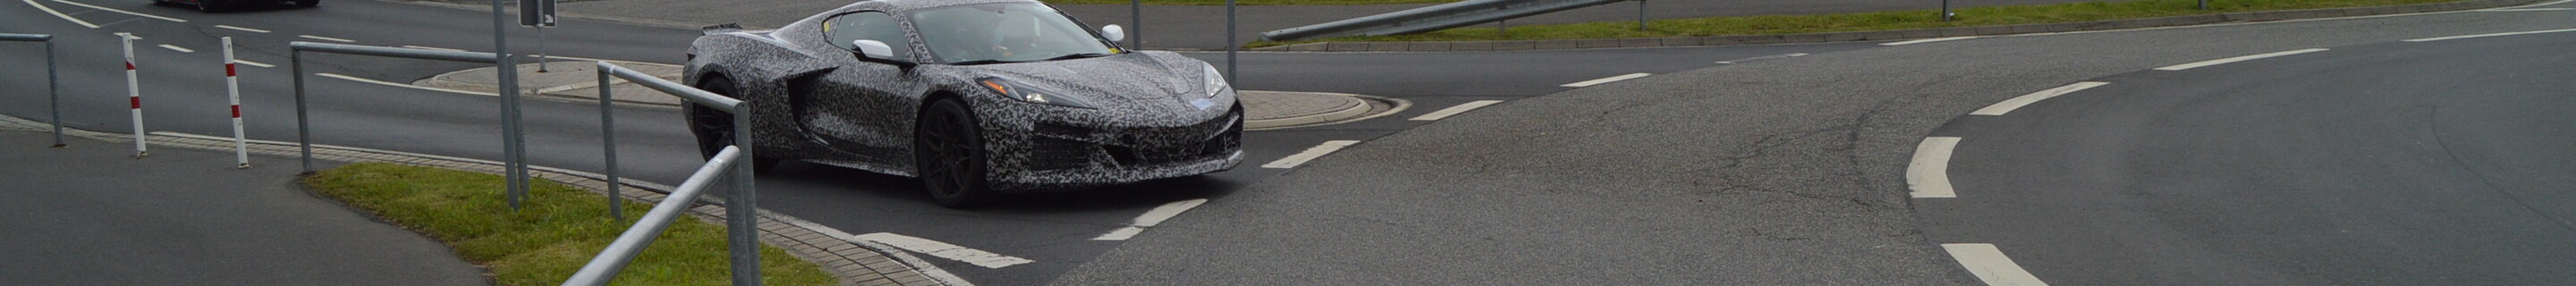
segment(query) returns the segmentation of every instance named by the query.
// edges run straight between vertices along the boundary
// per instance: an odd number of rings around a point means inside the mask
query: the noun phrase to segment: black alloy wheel
[[[916,155],[916,172],[927,191],[938,204],[950,208],[965,208],[975,206],[990,197],[987,162],[988,155],[977,120],[965,106],[954,99],[941,99],[933,102],[922,112],[917,123],[914,147]]]
[[[219,0],[199,0],[197,3],[197,8],[204,13],[216,13],[225,10],[224,4]]]
[[[735,142],[732,114],[691,103],[683,105],[690,130],[696,139],[703,158],[711,159],[725,147],[730,146]],[[729,79],[719,77],[711,77],[702,81],[697,88],[719,95],[738,98],[734,96],[736,89]],[[755,172],[766,172],[780,163],[780,159],[756,154],[751,162],[740,162],[753,164]]]

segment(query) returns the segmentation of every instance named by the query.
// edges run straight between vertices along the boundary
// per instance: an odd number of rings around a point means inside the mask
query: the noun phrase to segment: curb
[[[1719,46],[1734,45],[1848,42],[1895,40],[2112,30],[2198,25],[2233,22],[2252,22],[2440,12],[2504,7],[2541,2],[2547,0],[2472,0],[2455,2],[2388,6],[2266,11],[2098,21],[1996,26],[1979,26],[1876,31],[1791,34],[1607,39],[1428,42],[1318,42],[1248,49],[1254,51],[1328,52],[1434,52],[1544,50],[1661,47]]]
[[[760,239],[764,244],[782,249],[799,259],[814,263],[837,279],[841,285],[967,286],[971,284],[904,252],[806,221],[760,209]],[[499,175],[504,170],[503,162],[340,146],[313,144],[315,159],[345,162],[376,162],[445,168]],[[167,132],[150,132],[147,138],[153,146],[225,151],[232,150],[231,138]],[[603,175],[549,167],[529,166],[530,176],[605,194],[607,185]],[[673,186],[629,179],[620,181],[625,188],[617,195],[632,201],[648,203],[661,201]],[[248,139],[249,152],[269,157],[298,158],[300,151],[296,143]],[[688,211],[701,221],[723,225],[725,210],[720,199],[701,196]],[[51,132],[50,124],[0,114],[0,131]],[[132,142],[131,135],[65,128],[64,135],[114,144]]]
[[[1242,93],[1259,92],[1268,92],[1282,95],[1293,94],[1316,95],[1337,97],[1344,100],[1344,105],[1332,110],[1322,110],[1314,113],[1267,119],[1252,119],[1248,118],[1244,120],[1244,128],[1248,130],[1277,128],[1282,127],[1297,126],[1341,120],[1364,115],[1373,109],[1372,105],[1365,99],[1348,94],[1310,92],[1241,91]],[[1247,103],[1245,109],[1252,109],[1253,105]]]

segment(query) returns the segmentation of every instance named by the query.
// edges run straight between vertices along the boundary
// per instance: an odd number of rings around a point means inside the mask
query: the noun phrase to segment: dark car
[[[711,26],[691,47],[683,79],[694,87],[748,101],[757,168],[797,160],[918,178],[937,202],[950,207],[966,206],[995,193],[1066,190],[1219,172],[1239,165],[1243,110],[1229,84],[1207,63],[1169,52],[1124,50],[1116,44],[1123,31],[1114,24],[1095,31],[1043,3],[1027,0],[880,0],[859,2],[803,19],[775,30],[747,31],[728,25]],[[692,106],[685,111],[702,151],[711,156],[732,140],[731,114]]]
[[[185,4],[192,5],[204,12],[218,12],[236,7],[257,4],[292,4],[299,7],[313,7],[318,6],[320,0],[153,0],[154,4],[160,5],[175,4]]]

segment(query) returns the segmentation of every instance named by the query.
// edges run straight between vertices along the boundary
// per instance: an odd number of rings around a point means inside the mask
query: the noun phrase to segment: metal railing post
[[[305,73],[301,58],[303,47],[290,43],[290,62],[292,75],[291,79],[294,91],[294,95],[298,144],[303,172],[309,174],[315,172],[312,160],[312,153],[306,95]]]
[[[562,284],[568,286],[583,286],[606,285],[644,249],[648,246],[701,195],[721,175],[743,157],[739,148],[727,147],[711,158],[678,187],[640,218],[634,226],[627,229]]]
[[[1638,18],[1639,30],[1644,31],[1648,29],[1647,12],[1647,0],[1638,0]]]
[[[603,131],[613,135],[613,124],[607,109],[611,108],[608,76],[613,76],[644,87],[682,98],[688,103],[733,114],[735,138],[732,146],[725,147],[649,212],[641,216],[636,223],[562,285],[605,285],[619,272],[692,201],[718,177],[731,173],[733,190],[725,200],[728,250],[733,285],[760,285],[758,233],[760,229],[754,166],[738,162],[755,158],[751,149],[754,141],[750,135],[750,107],[743,101],[682,85],[606,62],[597,64],[603,112]],[[609,150],[609,176],[613,191],[617,183],[613,139],[603,139]],[[610,202],[616,202],[614,191]]]
[[[1237,52],[1242,44],[1238,40],[1236,36],[1237,24],[1236,0],[1227,0],[1227,34],[1226,38],[1227,50],[1227,70],[1224,75],[1229,85],[1238,84],[1237,77],[1237,70],[1238,63],[1237,56]]]
[[[68,146],[64,143],[62,121],[60,113],[59,80],[57,63],[55,59],[55,49],[52,40],[54,36],[46,34],[22,34],[0,33],[0,41],[17,42],[38,42],[42,44],[45,51],[44,55],[47,69],[49,104],[52,116],[50,122],[53,127],[53,133],[54,143],[49,148],[64,148]]]
[[[1940,14],[1941,21],[1947,22],[1949,21],[1953,21],[1954,14],[1951,9],[1950,0],[1943,0],[1941,3],[1941,16]]]
[[[124,55],[123,59],[129,94],[130,110],[134,139],[134,146],[136,151],[135,158],[140,159],[148,155],[146,133],[144,129],[143,118],[139,88],[139,79],[136,64],[136,60],[132,42],[135,38],[129,33],[114,33],[119,37]]]
[[[1139,50],[1143,49],[1141,37],[1141,0],[1131,0],[1131,27],[1128,27],[1127,36],[1130,42],[1128,46],[1128,50]]]
[[[729,248],[731,253],[733,282],[737,286],[760,286],[758,227],[758,209],[756,205],[755,175],[754,164],[736,163],[734,167],[734,189],[729,193],[733,196],[727,199]],[[750,105],[737,103],[733,112],[734,142],[740,153],[740,160],[757,161],[751,132]]]
[[[513,58],[507,55],[506,29],[509,25],[502,1],[491,1],[495,54],[500,56],[493,59],[498,75],[498,90],[501,94],[504,148],[504,158],[506,170],[508,206],[514,211],[519,210],[528,185],[523,145],[519,123],[518,95],[516,69]]]
[[[305,73],[302,58],[302,53],[309,50],[319,52],[343,54],[461,62],[489,62],[507,58],[507,54],[433,50],[304,42],[289,42],[290,50],[290,63],[293,74],[291,78],[295,89],[297,135],[304,172],[308,173],[313,172],[309,118],[307,108]]]
[[[613,222],[623,221],[620,193],[620,181],[618,169],[612,112],[610,77],[612,76],[610,71],[614,66],[605,62],[598,62],[596,68],[601,117],[603,149],[605,160],[605,173],[607,189],[607,198],[609,210]]]

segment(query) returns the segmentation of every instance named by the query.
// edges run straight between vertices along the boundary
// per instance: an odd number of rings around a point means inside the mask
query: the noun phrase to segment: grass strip
[[[628,221],[610,223],[604,196],[544,180],[533,180],[522,210],[512,212],[505,203],[504,179],[496,175],[435,168],[378,163],[358,163],[320,172],[306,179],[305,183],[324,195],[371,211],[383,219],[426,234],[447,244],[465,260],[487,267],[500,285],[556,285],[568,278],[650,208],[632,201],[623,205]],[[656,241],[634,259],[614,281],[617,285],[729,285],[730,274],[724,227],[687,218],[676,220]],[[782,250],[764,245],[760,252],[764,285],[834,285],[835,279],[812,263],[793,258]]]
[[[1282,42],[1259,41],[1248,46],[1259,47],[1316,42],[1413,42],[1639,38],[1699,36],[1780,34],[1900,30],[1972,26],[1989,26],[2079,22],[2243,12],[2378,6],[2454,2],[2462,0],[2211,0],[2211,10],[2196,9],[2197,0],[2152,0],[2147,1],[2066,3],[2060,4],[1975,7],[1954,9],[1954,21],[1940,22],[1938,10],[1920,10],[1808,15],[1775,15],[1654,20],[1649,22],[1649,29],[1639,30],[1635,21],[1620,21],[1543,25],[1510,25],[1507,34],[1491,26],[1451,29],[1413,35],[1361,36]]]
[[[1237,5],[1351,5],[1384,4],[1435,3],[1457,2],[1461,0],[1237,0]],[[1144,0],[1142,4],[1151,5],[1225,5],[1227,0]],[[1131,4],[1130,0],[1040,0],[1045,3],[1054,4]]]

